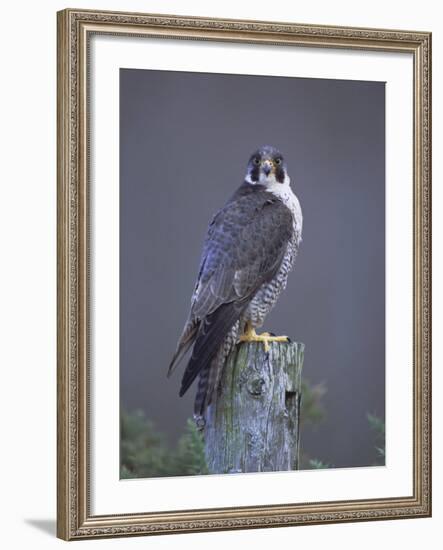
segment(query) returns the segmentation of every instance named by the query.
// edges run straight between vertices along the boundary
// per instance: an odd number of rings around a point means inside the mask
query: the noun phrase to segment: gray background
[[[288,164],[293,188],[300,200],[304,216],[303,242],[286,290],[263,327],[276,333],[288,334],[306,345],[304,376],[312,383],[325,382],[328,390],[323,400],[326,414],[323,424],[302,431],[302,448],[312,456],[337,467],[371,465],[374,459],[374,439],[365,416],[369,411],[384,418],[385,376],[385,323],[384,319],[385,225],[385,88],[384,83],[369,82],[153,71],[124,69],[120,73],[120,362],[121,404],[128,410],[141,407],[174,444],[192,410],[194,387],[182,398],[177,397],[182,369],[169,381],[165,374],[188,311],[206,229],[210,219],[242,181],[249,154],[261,144],[271,144],[282,150]]]

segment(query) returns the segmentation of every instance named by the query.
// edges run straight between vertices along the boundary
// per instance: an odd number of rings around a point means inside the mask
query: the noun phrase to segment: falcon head
[[[289,178],[286,163],[280,151],[271,146],[266,145],[261,147],[252,154],[249,160],[247,169],[246,180],[249,184],[258,184],[268,186],[279,184],[289,184]]]

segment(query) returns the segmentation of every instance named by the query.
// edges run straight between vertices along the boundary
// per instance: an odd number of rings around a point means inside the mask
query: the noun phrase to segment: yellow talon
[[[289,342],[289,338],[286,336],[272,336],[269,332],[265,332],[261,334],[257,334],[251,324],[248,322],[246,325],[244,334],[241,335],[239,340],[242,342],[263,342],[265,353],[269,352],[270,348],[269,342]]]

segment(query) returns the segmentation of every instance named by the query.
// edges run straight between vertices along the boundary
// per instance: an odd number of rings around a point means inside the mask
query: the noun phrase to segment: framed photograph
[[[431,36],[429,32],[352,28],[69,9],[58,13],[58,536],[64,540],[420,517],[431,515]]]

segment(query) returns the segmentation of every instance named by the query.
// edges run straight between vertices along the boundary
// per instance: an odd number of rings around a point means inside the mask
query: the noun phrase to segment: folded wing
[[[180,391],[180,396],[184,394],[201,370],[208,366],[228,333],[243,313],[261,286],[272,280],[280,266],[292,235],[292,216],[288,208],[279,200],[262,189],[233,199],[216,215],[209,227],[204,246],[199,273],[192,300],[190,314],[170,365],[169,375],[194,343],[192,354],[184,373]]]

